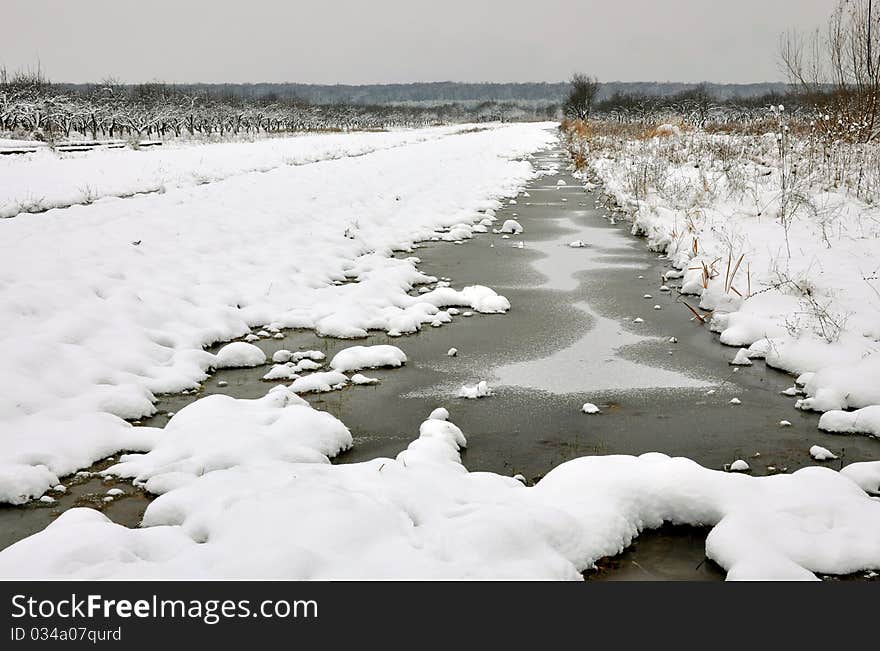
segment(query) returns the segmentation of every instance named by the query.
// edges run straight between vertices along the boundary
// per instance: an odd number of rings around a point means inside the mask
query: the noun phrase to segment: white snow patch
[[[486,397],[492,395],[492,391],[487,382],[485,381],[481,381],[474,385],[465,385],[461,387],[458,393],[458,398],[475,399]]]
[[[324,372],[317,372],[298,378],[290,385],[290,389],[296,393],[327,392],[339,389],[348,384],[348,378],[342,373],[338,371],[328,371]]]
[[[244,342],[233,342],[222,347],[215,356],[215,367],[219,369],[230,368],[243,368],[259,366],[266,362],[266,355],[261,349],[254,345]]]
[[[330,367],[336,371],[347,372],[370,368],[389,367],[399,367],[406,363],[407,359],[405,354],[400,348],[390,345],[376,345],[372,346],[355,346],[344,349],[336,354],[330,362]]]
[[[828,449],[818,445],[812,445],[809,451],[812,458],[819,461],[825,461],[838,459],[838,456],[834,454]]]

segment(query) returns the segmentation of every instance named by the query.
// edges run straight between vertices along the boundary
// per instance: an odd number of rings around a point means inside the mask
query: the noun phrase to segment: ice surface
[[[593,326],[584,336],[572,345],[543,358],[512,363],[493,369],[493,374],[497,383],[503,385],[538,389],[560,394],[594,391],[663,387],[696,388],[710,386],[708,382],[679,373],[631,361],[621,357],[617,351],[627,346],[651,340],[652,338],[632,334],[615,321],[598,315],[585,303],[576,303],[576,307],[584,312],[586,321],[592,322]]]

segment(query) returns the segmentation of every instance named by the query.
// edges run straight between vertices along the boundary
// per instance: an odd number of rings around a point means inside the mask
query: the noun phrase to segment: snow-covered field
[[[209,344],[249,334],[252,326],[313,328],[321,334],[357,339],[373,328],[396,334],[416,331],[424,323],[449,321],[443,306],[459,304],[480,312],[504,312],[510,304],[487,287],[456,289],[442,286],[413,298],[408,293],[414,285],[434,280],[417,271],[415,258],[391,258],[393,250],[408,250],[414,241],[433,237],[460,240],[486,228],[480,224],[533,175],[531,165],[520,158],[543,147],[555,137],[547,125],[531,124],[460,133],[458,128],[393,133],[316,136],[242,144],[198,146],[147,152],[116,150],[53,158],[44,156],[1,161],[0,203],[27,194],[65,196],[65,179],[112,178],[129,191],[147,188],[160,172],[176,179],[164,193],[112,199],[0,220],[0,321],[4,326],[0,356],[0,501],[16,503],[40,494],[59,478],[119,450],[146,450],[155,445],[162,432],[124,422],[153,413],[154,394],[195,389],[211,368],[230,364],[203,349]],[[193,183],[192,173],[209,166],[219,181],[200,185]],[[283,162],[290,156],[319,162],[294,167]]]
[[[651,249],[667,254],[674,267],[665,280],[680,282],[685,302],[712,313],[701,315],[725,345],[737,347],[729,356],[738,363],[764,357],[767,364],[795,375],[792,404],[801,409],[825,412],[819,427],[832,432],[878,434],[880,421],[876,405],[880,404],[880,227],[878,149],[873,145],[824,144],[812,136],[793,136],[783,111],[777,110],[779,132],[756,136],[669,131],[665,137],[643,138],[609,135],[574,141],[573,147],[586,155],[588,182],[596,181],[633,220],[633,233],[644,235]]]
[[[130,149],[99,149],[89,152],[55,154],[46,147],[32,154],[0,157],[0,218],[13,216],[22,212],[37,212],[54,208],[88,204],[107,197],[127,197],[140,193],[152,193],[210,183],[251,172],[267,172],[288,166],[295,166],[339,158],[358,156],[373,152],[442,138],[479,127],[475,125],[459,125],[448,127],[373,133],[365,132],[345,134],[306,135],[258,140],[254,142],[233,142],[197,145],[169,142],[160,147],[134,152]],[[17,142],[0,139],[0,144]]]

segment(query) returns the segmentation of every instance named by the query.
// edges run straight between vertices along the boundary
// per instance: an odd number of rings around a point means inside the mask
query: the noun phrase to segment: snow
[[[596,405],[592,403],[584,403],[581,409],[582,412],[586,414],[597,414],[601,413],[600,409]]]
[[[481,381],[474,385],[465,385],[461,387],[458,393],[458,398],[475,399],[486,397],[492,395],[492,391],[487,382],[485,381]]]
[[[876,272],[880,249],[880,210],[859,174],[859,166],[841,163],[854,157],[875,156],[875,149],[837,142],[824,159],[809,140],[792,136],[786,161],[803,161],[796,188],[783,190],[778,140],[772,134],[756,136],[692,132],[685,138],[655,138],[647,141],[600,135],[589,147],[589,173],[632,219],[632,233],[645,236],[649,248],[663,254],[673,265],[674,276],[682,279],[681,293],[698,295],[700,308],[712,311],[710,327],[725,345],[748,348],[750,359],[764,357],[768,365],[798,376],[808,374],[798,408],[822,412],[858,409],[880,404],[880,310]],[[634,169],[662,169],[664,173],[646,176],[647,190],[636,195],[628,181]],[[797,192],[797,211],[780,219],[784,192]],[[736,358],[746,364],[741,350]]]
[[[350,134],[272,140],[262,143],[164,148],[139,152],[123,150],[59,156],[46,152],[0,161],[0,204],[10,206],[28,194],[44,197],[48,206],[77,202],[74,190],[89,180],[103,200],[0,221],[0,320],[5,326],[0,355],[0,501],[18,501],[37,496],[61,477],[119,450],[148,450],[155,437],[123,421],[152,415],[156,394],[198,389],[212,367],[263,363],[243,341],[215,356],[204,348],[272,328],[308,328],[323,336],[360,338],[370,330],[411,333],[434,321],[446,305],[485,313],[506,313],[510,302],[486,286],[440,287],[415,298],[411,288],[435,281],[418,270],[418,259],[391,257],[445,228],[478,223],[536,174],[525,157],[553,140],[552,124],[509,124],[464,134],[459,127],[358,135]],[[160,182],[166,191],[123,199],[108,195],[147,191]],[[209,184],[189,182],[199,167],[211,178]],[[344,236],[354,220],[357,224],[354,240]]]
[[[233,342],[222,347],[216,355],[216,360],[214,366],[219,369],[230,368],[243,368],[259,366],[266,362],[266,357],[264,352],[259,348],[252,344],[244,342]]]
[[[849,464],[840,471],[840,474],[847,477],[868,493],[876,496],[880,495],[880,461],[872,461],[868,462],[860,462]]]
[[[40,209],[58,208],[144,193],[173,191],[217,182],[248,174],[279,172],[289,167],[315,164],[323,161],[353,157],[408,145],[448,138],[469,127],[460,126],[378,133],[311,135],[269,139],[253,142],[205,144],[165,143],[162,147],[138,151],[127,149],[100,149],[85,153],[56,154],[46,149],[30,155],[0,157],[0,176],[4,181],[0,190],[0,218],[13,216],[28,206],[37,203]]]
[[[838,458],[838,456],[834,454],[828,449],[818,445],[812,445],[809,451],[812,458],[818,461],[823,461],[834,460]]]
[[[183,408],[165,427],[165,434],[153,450],[145,454],[123,455],[119,462],[106,470],[104,474],[130,478],[150,492],[160,494],[190,482],[207,473],[232,467],[243,467],[270,459],[316,463],[329,463],[328,459],[351,446],[352,440],[348,429],[331,414],[315,410],[293,392],[282,387],[257,400],[237,399],[221,395],[214,395],[203,398]]]
[[[727,580],[816,580],[816,574],[843,574],[880,568],[880,503],[865,493],[880,484],[880,464],[852,464],[839,473],[827,467],[808,467],[794,473],[760,477],[710,470],[691,461],[658,454],[581,457],[556,467],[532,488],[511,477],[485,472],[470,473],[461,463],[460,450],[468,443],[462,431],[448,420],[430,419],[421,424],[418,437],[395,458],[380,458],[362,463],[331,465],[318,448],[332,452],[347,443],[347,431],[333,417],[313,410],[288,393],[274,392],[244,410],[248,417],[236,416],[236,437],[222,439],[222,455],[192,444],[211,427],[195,417],[155,451],[125,460],[113,472],[136,477],[161,493],[146,509],[142,527],[130,529],[113,523],[100,512],[86,508],[69,509],[43,531],[0,551],[0,575],[8,579],[413,579],[581,579],[581,573],[603,557],[620,553],[641,531],[668,523],[710,527],[705,554],[727,571]],[[266,409],[279,411],[280,424],[264,425]],[[215,399],[208,412],[222,404]]]
[[[503,224],[500,230],[501,233],[516,234],[520,234],[524,232],[522,225],[518,221],[511,219],[507,219]]]
[[[832,410],[825,413],[819,418],[819,429],[829,432],[841,434],[861,433],[880,437],[880,406],[874,405],[850,412],[839,410]]]
[[[371,385],[380,383],[378,379],[369,377],[359,373],[355,373],[357,374],[352,375],[350,379],[351,383],[357,385]]]
[[[753,363],[750,358],[748,349],[740,348],[730,363],[731,364],[737,366],[751,366]]]
[[[290,389],[295,393],[328,392],[341,388],[347,384],[349,380],[343,373],[336,371],[328,371],[324,372],[317,372],[298,378],[290,385]]]
[[[457,348],[453,347],[447,351],[447,356],[452,357],[453,357],[457,356],[458,352]]]
[[[390,345],[375,345],[373,346],[355,346],[344,349],[336,354],[330,362],[330,367],[336,371],[345,372],[382,367],[399,367],[406,363],[407,359],[405,354],[400,348]]]
[[[750,470],[750,466],[746,461],[739,459],[730,464],[729,470],[733,472],[747,472]]]
[[[277,364],[272,367],[269,372],[262,376],[262,380],[268,381],[285,380],[294,380],[298,378],[297,365],[290,362],[283,364]]]

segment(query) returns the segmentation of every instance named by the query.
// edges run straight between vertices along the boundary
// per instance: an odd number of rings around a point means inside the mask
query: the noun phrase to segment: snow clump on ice
[[[517,221],[512,219],[507,219],[503,224],[500,230],[501,233],[512,234],[520,234],[524,232],[524,229],[521,224]]]
[[[254,345],[244,342],[233,342],[222,347],[216,355],[215,367],[219,369],[232,368],[245,368],[258,366],[266,363],[266,355],[261,349]]]
[[[330,362],[330,367],[336,371],[347,372],[371,368],[388,367],[399,367],[406,363],[407,359],[405,354],[400,348],[390,345],[376,345],[372,346],[355,346],[344,349],[336,354]]]
[[[828,449],[818,445],[814,445],[810,448],[809,452],[812,458],[819,461],[823,461],[834,460],[839,458]]]
[[[461,387],[458,393],[458,397],[469,399],[477,399],[493,395],[491,389],[486,381],[481,381],[474,385],[465,385]]]

